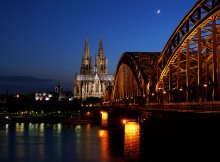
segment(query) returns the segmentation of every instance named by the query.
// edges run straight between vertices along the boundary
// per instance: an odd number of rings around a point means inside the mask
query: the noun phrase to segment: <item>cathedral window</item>
[[[99,91],[99,84],[97,82],[96,87],[96,93],[100,92]]]
[[[104,70],[104,67],[102,63],[101,65],[101,72],[105,71]]]

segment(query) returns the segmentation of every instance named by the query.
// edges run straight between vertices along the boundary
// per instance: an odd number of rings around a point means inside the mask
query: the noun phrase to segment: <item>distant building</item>
[[[39,101],[43,100],[47,101],[52,100],[50,99],[54,96],[53,95],[52,93],[45,92],[41,92],[43,93],[35,93],[35,99],[36,101],[41,100]],[[17,98],[17,95],[16,96]]]
[[[55,88],[55,92],[60,95],[63,93],[63,90],[61,85],[59,81]]]
[[[63,87],[60,82],[58,82],[55,88],[55,93],[58,97],[58,101],[60,101],[69,100],[69,101],[73,100],[72,92],[69,92],[63,91]]]
[[[111,85],[114,79],[114,75],[108,74],[108,67],[107,60],[104,54],[103,44],[102,41],[102,37],[100,37],[99,47],[98,51],[98,55],[95,56],[95,59],[94,68],[92,68],[92,60],[90,54],[88,42],[88,36],[86,36],[86,38],[84,52],[82,59],[81,69],[80,70],[80,74],[76,74],[75,76],[74,83],[74,88],[73,92],[74,98],[85,100],[86,99],[92,97],[102,98],[104,95],[105,90],[108,85]]]

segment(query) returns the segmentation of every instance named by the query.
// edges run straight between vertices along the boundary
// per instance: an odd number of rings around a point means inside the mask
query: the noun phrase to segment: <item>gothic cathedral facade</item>
[[[88,41],[88,37],[86,34],[86,39],[85,43],[84,52],[82,59],[82,62],[80,70],[80,74],[76,74],[75,76],[74,83],[74,87],[73,92],[74,98],[85,100],[92,97],[99,98],[103,98],[107,86],[112,85],[114,79],[114,75],[108,74],[108,66],[106,57],[104,53],[103,45],[102,41],[102,37],[100,37],[99,47],[98,51],[98,55],[95,56],[94,67],[92,65],[92,60],[90,54]]]

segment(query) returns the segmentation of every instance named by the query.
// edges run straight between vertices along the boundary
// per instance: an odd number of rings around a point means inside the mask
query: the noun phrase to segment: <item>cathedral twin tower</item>
[[[94,73],[102,74],[106,74],[108,73],[107,68],[107,60],[104,54],[103,44],[102,41],[102,37],[100,37],[99,47],[98,51],[98,55],[96,56],[95,57]],[[87,74],[91,74],[93,73],[92,68],[92,60],[90,54],[88,42],[88,35],[86,35],[86,40],[85,44],[84,53],[82,60],[81,68],[80,70],[80,74],[84,74],[83,75]]]
[[[107,61],[106,56],[105,58],[102,40],[102,36],[100,39],[98,53],[95,57],[94,69],[93,70],[92,64],[92,60],[90,54],[88,42],[88,35],[86,35],[86,39],[85,43],[84,52],[82,59],[82,65],[81,63],[80,74],[75,75],[74,86],[74,98],[80,99],[84,100],[91,97],[102,98],[104,95],[106,87],[112,83],[114,79],[114,75],[108,74]]]

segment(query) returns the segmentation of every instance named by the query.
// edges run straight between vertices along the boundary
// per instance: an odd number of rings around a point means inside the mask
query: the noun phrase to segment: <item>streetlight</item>
[[[205,97],[204,98],[206,102],[207,94],[207,86],[209,86],[205,83],[203,86],[205,90]]]

